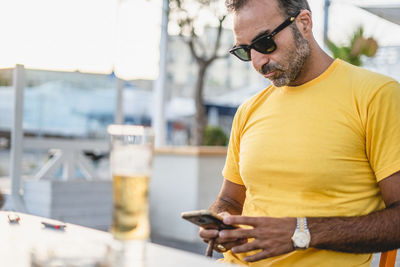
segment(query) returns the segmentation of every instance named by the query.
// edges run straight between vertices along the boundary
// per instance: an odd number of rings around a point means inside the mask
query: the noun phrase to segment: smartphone
[[[214,229],[218,230],[231,229],[235,229],[239,227],[237,226],[224,224],[223,222],[223,218],[217,214],[211,211],[207,210],[200,210],[196,211],[184,212],[181,215],[182,218],[191,222],[206,229]]]

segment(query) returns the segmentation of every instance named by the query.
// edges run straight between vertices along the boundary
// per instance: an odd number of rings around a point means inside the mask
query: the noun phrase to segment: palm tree
[[[353,34],[350,40],[350,44],[348,45],[339,46],[334,43],[328,39],[327,44],[332,53],[334,58],[339,58],[344,60],[352,64],[357,66],[361,66],[363,62],[362,61],[362,56],[373,57],[376,53],[378,49],[378,44],[376,40],[372,37],[366,38],[364,36],[364,31],[362,26],[359,26]]]

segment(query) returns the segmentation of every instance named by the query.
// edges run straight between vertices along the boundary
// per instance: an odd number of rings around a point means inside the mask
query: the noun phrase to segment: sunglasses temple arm
[[[296,13],[296,14],[292,16],[287,19],[272,32],[271,32],[270,36],[272,37],[289,25],[294,22],[294,21],[299,14],[301,12],[299,11],[297,12]]]

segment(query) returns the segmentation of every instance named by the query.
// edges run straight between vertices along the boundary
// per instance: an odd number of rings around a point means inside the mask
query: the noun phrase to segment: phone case
[[[206,229],[215,229],[219,230],[228,229],[234,229],[238,228],[232,225],[227,225],[223,223],[223,218],[213,212],[206,210],[201,210],[197,211],[185,212],[181,214],[182,218],[187,220],[193,223]]]

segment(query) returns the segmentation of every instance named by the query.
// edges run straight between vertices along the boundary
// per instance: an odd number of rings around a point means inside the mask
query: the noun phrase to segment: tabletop
[[[0,266],[18,267],[31,266],[93,266],[112,267],[116,266],[159,267],[177,267],[181,266],[202,267],[233,267],[233,265],[222,264],[203,256],[143,241],[135,241],[121,242],[114,239],[110,233],[67,223],[56,221],[46,218],[20,213],[0,211]]]

